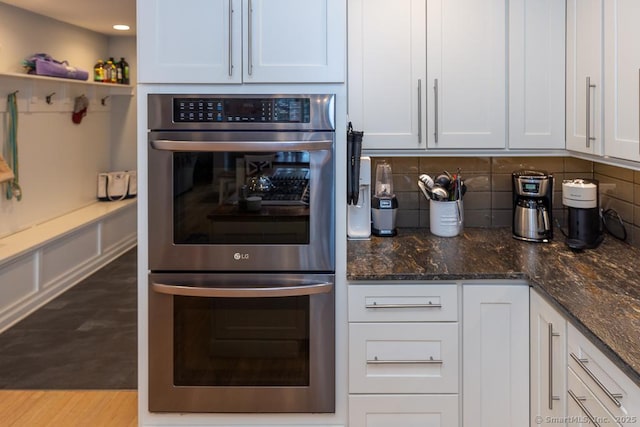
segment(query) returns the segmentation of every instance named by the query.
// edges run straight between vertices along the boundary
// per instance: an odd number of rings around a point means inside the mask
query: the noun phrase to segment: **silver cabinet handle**
[[[443,306],[440,304],[431,304],[433,303],[425,304],[379,304],[375,302],[372,304],[366,304],[364,308],[371,309],[388,309],[421,308],[440,308]]]
[[[248,75],[252,75],[253,62],[252,43],[252,29],[253,25],[252,20],[253,22],[252,15],[253,13],[252,0],[248,0],[248,26],[247,30],[248,40],[248,48],[247,52],[248,58]]]
[[[233,54],[232,56],[233,45],[233,0],[228,0],[228,7],[229,8],[228,15],[228,38],[229,36],[228,45],[228,75],[231,77],[233,74]]]
[[[434,360],[432,356],[428,359],[422,360],[379,360],[376,355],[373,360],[369,359],[365,362],[368,364],[443,364],[443,360],[435,359]]]
[[[588,363],[588,359],[581,359],[577,357],[574,353],[569,354],[587,374],[598,386],[617,407],[621,407],[622,405],[618,399],[622,399],[624,395],[620,394],[614,394],[610,392],[607,388],[584,363]]]
[[[549,409],[553,411],[553,400],[560,400],[560,396],[554,396],[553,393],[553,337],[561,336],[559,335],[561,334],[553,332],[553,324],[549,322],[548,328],[548,332],[549,362],[549,367],[548,372],[549,376],[548,397]]]
[[[589,411],[582,402],[587,399],[585,398],[576,396],[574,392],[570,390],[569,388],[568,393],[571,397],[593,424],[596,427],[600,427],[600,425]]]
[[[591,84],[591,80],[588,75],[586,78],[586,147],[589,148],[591,141],[597,139],[591,136],[591,122],[590,118],[591,108],[591,88],[595,88],[596,86],[595,84]]]
[[[249,298],[260,297],[285,297],[313,295],[332,292],[333,284],[324,282],[322,283],[307,284],[298,286],[260,287],[238,287],[228,288],[185,286],[174,284],[153,283],[152,286],[153,291],[164,294],[182,296],[205,297]]]
[[[638,70],[639,72],[639,119],[640,117],[640,69]],[[639,154],[640,152],[640,126],[639,127]],[[640,124],[640,120],[639,123]]]
[[[418,107],[417,111],[418,119],[418,143],[422,145],[422,119],[421,121],[422,113],[422,86],[421,79],[418,79],[418,85],[417,89],[418,93]]]
[[[435,79],[434,82],[434,134],[434,140],[436,144],[438,143],[439,125],[438,126],[439,105],[438,94],[439,90],[438,83],[438,79]]]

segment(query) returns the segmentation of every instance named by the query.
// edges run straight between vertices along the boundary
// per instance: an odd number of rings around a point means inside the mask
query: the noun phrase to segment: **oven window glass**
[[[220,298],[174,297],[174,382],[176,386],[309,386],[310,353],[309,348],[309,296],[254,298]]]
[[[178,152],[173,154],[174,244],[308,244],[310,233],[310,191],[312,179],[308,152],[249,153],[226,152]]]

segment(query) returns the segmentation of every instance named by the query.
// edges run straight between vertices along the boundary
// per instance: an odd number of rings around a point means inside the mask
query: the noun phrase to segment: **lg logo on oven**
[[[233,259],[237,261],[244,260],[248,260],[249,258],[249,254],[247,253],[235,253],[233,257],[235,258]]]

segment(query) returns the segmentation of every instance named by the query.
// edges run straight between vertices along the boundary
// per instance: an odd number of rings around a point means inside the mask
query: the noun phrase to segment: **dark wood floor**
[[[42,389],[46,390],[75,389],[137,389],[137,304],[136,249],[134,248],[47,304],[0,335],[0,389]]]

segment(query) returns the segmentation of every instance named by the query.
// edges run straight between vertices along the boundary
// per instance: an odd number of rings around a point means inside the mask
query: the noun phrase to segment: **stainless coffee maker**
[[[512,229],[514,238],[521,240],[533,242],[549,242],[553,236],[553,217],[552,213],[553,185],[553,175],[545,171],[525,170],[519,170],[512,173],[513,211]]]

